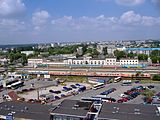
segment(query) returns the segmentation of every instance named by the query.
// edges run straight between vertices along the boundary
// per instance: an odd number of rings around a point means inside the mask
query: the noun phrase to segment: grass
[[[141,84],[151,83],[160,84],[160,81],[148,80],[139,80]],[[136,81],[137,80],[132,80],[132,82]]]
[[[53,78],[57,78],[62,79],[67,81],[65,82],[74,82],[83,83],[87,83],[88,82],[87,77],[79,76],[53,76]]]

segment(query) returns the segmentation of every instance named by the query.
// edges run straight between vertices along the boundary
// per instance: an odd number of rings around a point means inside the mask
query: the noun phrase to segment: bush
[[[160,81],[160,75],[156,74],[157,75],[154,75],[152,79],[155,80]]]

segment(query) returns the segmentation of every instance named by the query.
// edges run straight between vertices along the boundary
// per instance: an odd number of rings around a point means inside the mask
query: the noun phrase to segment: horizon
[[[107,41],[130,40],[137,40],[160,39],[160,33],[159,35],[160,27],[160,1],[158,0],[101,0],[67,0],[69,1],[61,0],[47,0],[43,1],[35,0],[2,0],[0,3],[0,45],[30,44],[49,43],[54,43],[61,42],[59,43],[68,42],[88,42],[92,41],[94,42],[103,41],[101,42]]]

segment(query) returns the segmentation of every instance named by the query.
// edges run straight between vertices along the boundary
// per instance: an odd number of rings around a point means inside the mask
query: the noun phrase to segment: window
[[[92,60],[91,63],[92,64],[93,64]]]
[[[96,60],[94,63],[96,64]]]
[[[102,61],[102,64],[104,64],[104,61]]]
[[[98,64],[100,64],[100,61],[98,61]]]

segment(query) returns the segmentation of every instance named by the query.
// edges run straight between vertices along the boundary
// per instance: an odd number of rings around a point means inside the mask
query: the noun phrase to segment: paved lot
[[[132,86],[121,86],[121,83],[113,83],[111,84],[107,84],[105,88],[103,88],[96,90],[89,90],[74,96],[72,96],[65,98],[65,99],[80,100],[82,96],[83,97],[90,97],[95,96],[106,90],[111,89],[109,88],[114,88],[118,89],[114,92],[109,94],[108,97],[112,97],[116,99],[116,100],[120,99],[120,94],[122,94],[126,91],[132,88],[132,87],[139,86],[139,85],[146,86],[151,85],[149,84],[132,84]],[[143,96],[139,95],[141,96],[139,96],[134,99],[127,102],[125,103],[135,104],[139,104],[143,103]],[[160,91],[160,85],[158,84],[151,84],[155,86],[156,87],[152,90],[156,90],[157,92]],[[61,101],[65,100],[64,99],[60,99],[60,100],[52,102],[53,105],[58,105]]]
[[[62,91],[63,87],[62,85],[60,85],[56,86],[45,87],[38,89],[38,91],[36,90],[28,92],[26,92],[22,94],[18,94],[19,96],[25,98],[26,100],[33,99],[37,99],[38,97],[38,93],[36,92],[39,92],[40,97],[43,93],[43,96],[45,94],[46,95],[50,95],[59,96],[60,98],[61,95],[62,94],[67,95],[71,94],[71,92],[76,91],[79,89],[77,88],[78,89],[73,89],[70,91],[66,92]],[[56,93],[50,93],[49,90],[59,91],[57,90],[61,91],[61,94],[54,94]],[[77,83],[66,82],[65,84],[68,85],[65,87],[70,87],[70,85],[75,84]],[[90,88],[90,85],[85,83],[80,83],[80,85],[84,85],[88,88]]]

